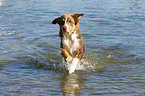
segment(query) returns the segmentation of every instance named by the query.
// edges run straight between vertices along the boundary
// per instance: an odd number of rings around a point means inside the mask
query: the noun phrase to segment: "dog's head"
[[[74,31],[76,27],[79,23],[80,19],[84,14],[66,14],[62,15],[62,16],[57,18],[52,21],[52,24],[57,24],[55,23],[59,24],[60,28],[60,31],[63,32],[69,32],[69,33]]]

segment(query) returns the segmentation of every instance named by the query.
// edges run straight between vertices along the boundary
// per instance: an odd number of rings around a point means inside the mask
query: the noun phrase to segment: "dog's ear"
[[[52,24],[54,24],[58,23],[59,25],[61,17],[59,17],[55,19],[52,21]]]
[[[78,23],[79,23],[80,19],[84,14],[73,14],[72,17],[74,18],[76,26]]]

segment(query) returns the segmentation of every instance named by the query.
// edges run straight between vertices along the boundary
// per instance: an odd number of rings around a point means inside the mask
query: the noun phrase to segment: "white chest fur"
[[[71,53],[72,55],[74,50],[75,52],[78,48],[79,46],[79,42],[81,40],[76,37],[78,37],[78,33],[77,35],[75,31],[74,33],[70,35],[68,34],[64,34],[63,40],[62,41],[65,49],[67,49],[67,51]]]

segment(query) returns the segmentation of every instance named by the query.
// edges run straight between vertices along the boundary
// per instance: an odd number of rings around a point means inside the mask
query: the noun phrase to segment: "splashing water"
[[[99,65],[97,61],[90,62],[91,60],[84,59],[80,61],[77,65],[77,66],[75,70],[89,71],[97,71],[104,68],[104,65],[100,64]],[[71,63],[69,62],[67,62],[63,59],[61,64],[58,65],[59,67],[60,68],[68,70]],[[56,66],[55,65],[55,67],[56,67]]]

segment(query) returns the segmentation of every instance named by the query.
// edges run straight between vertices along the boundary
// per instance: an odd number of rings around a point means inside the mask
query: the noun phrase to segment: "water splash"
[[[91,62],[91,60],[84,59],[80,61],[77,65],[76,70],[89,71],[96,71],[100,70],[104,68],[104,65],[102,64],[100,64],[96,61]],[[63,59],[61,64],[59,64],[59,68],[66,69],[67,71],[70,65],[70,63],[65,61],[64,59]],[[55,65],[55,67],[56,67],[56,66]]]

